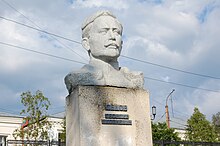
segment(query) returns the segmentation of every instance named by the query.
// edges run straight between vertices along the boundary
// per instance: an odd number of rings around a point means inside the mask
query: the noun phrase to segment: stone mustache
[[[99,11],[86,19],[82,26],[82,43],[83,47],[87,50],[90,57],[89,64],[84,65],[80,70],[71,72],[65,77],[65,84],[70,94],[76,86],[81,85],[88,85],[109,86],[130,88],[143,88],[144,80],[143,73],[135,71],[129,71],[129,69],[125,67],[119,67],[118,58],[120,56],[122,48],[122,32],[123,28],[121,24],[113,14],[108,11]]]

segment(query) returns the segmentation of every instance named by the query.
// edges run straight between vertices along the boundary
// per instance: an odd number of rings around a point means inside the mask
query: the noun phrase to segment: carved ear
[[[82,41],[82,45],[88,52],[90,50],[89,41],[89,39],[87,38],[83,38]]]

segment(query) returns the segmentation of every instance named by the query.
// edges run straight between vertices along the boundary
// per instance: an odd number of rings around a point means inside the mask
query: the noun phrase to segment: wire
[[[23,14],[20,12],[14,7],[6,1],[4,0],[2,0],[3,2],[15,11],[27,19],[34,24],[35,23]]]
[[[62,109],[66,107],[64,106],[50,106],[50,109],[58,109],[62,108]]]
[[[160,117],[161,118],[157,120],[156,123],[160,121],[165,115],[165,113]]]
[[[4,0],[2,0],[3,2],[15,11],[21,15],[28,20],[37,27],[40,28],[39,30],[37,31],[43,31],[41,30],[40,30],[41,28],[33,21],[27,17],[22,13],[19,11],[13,6],[9,3]],[[48,34],[53,35],[58,37],[58,36],[62,38],[64,38],[64,37],[54,34],[48,32]],[[77,41],[71,40],[72,41],[76,43],[81,44],[81,43]],[[33,27],[32,28],[32,29],[36,29],[37,30],[37,29]],[[26,24],[18,23],[24,25]],[[16,24],[16,21],[12,21],[15,22]],[[46,33],[46,31],[43,32]],[[66,37],[65,39],[67,39]]]
[[[178,83],[166,81],[161,80],[149,77],[147,77],[145,76],[144,78],[151,80],[160,82],[170,84],[172,84],[185,87],[190,88],[194,88],[195,89],[207,91],[211,92],[220,93],[220,91],[216,90],[209,89],[197,87],[189,85]]]
[[[38,31],[49,35],[54,39],[64,46],[66,47],[71,51],[83,59],[87,61],[87,59],[86,59],[82,56],[63,43],[59,40],[51,36],[53,36],[57,37],[73,42],[78,44],[82,44],[80,42],[73,40],[67,38],[53,33],[40,29],[37,29],[40,28],[40,27],[35,24],[35,23],[30,20],[25,16],[25,18],[26,18],[30,21],[36,26],[39,27],[37,28],[33,27],[22,23],[18,22],[14,20],[13,20],[0,16],[0,18],[14,23],[30,28]],[[23,13],[22,15],[24,16]]]
[[[194,75],[203,77],[216,79],[220,79],[220,78],[207,75],[200,74],[191,72],[178,69],[162,65],[150,62],[144,61],[134,58],[122,55],[121,55],[122,57],[133,60],[138,61],[144,63],[150,64],[156,66],[181,72]],[[38,29],[36,28],[22,23],[0,16],[0,18],[4,19],[5,20],[13,22],[17,24],[22,25],[29,28],[45,33],[49,35],[61,38],[66,40],[69,41],[79,44],[81,44],[80,42],[64,37],[47,31],[41,30],[43,29]],[[69,59],[53,55],[41,52],[36,51],[21,47],[5,43],[1,42],[0,42],[1,44],[6,45],[13,47],[14,47],[28,51],[29,51],[40,54],[65,60],[70,61],[72,61],[78,63],[85,64],[85,63]],[[208,89],[200,88],[187,85],[171,82],[166,82],[161,80],[150,78],[153,80],[177,85],[192,88],[214,92],[218,92],[219,94],[219,91],[212,90]],[[8,3],[6,1],[2,0],[5,3],[10,7],[27,19],[31,22],[36,26],[39,28],[41,28],[38,26],[31,20],[23,14],[18,11],[18,10]],[[55,39],[60,43],[65,46],[67,47],[67,46],[55,38],[53,37]],[[79,56],[84,59],[84,58],[71,49],[71,51],[72,51]],[[144,77],[149,79],[151,79],[148,77]],[[172,100],[171,101],[172,103]]]
[[[0,41],[0,44],[16,48],[32,52],[48,56],[61,59],[74,62],[76,63],[85,64],[85,63],[78,61],[70,59],[69,59],[62,57],[53,55],[46,53],[33,50],[18,46],[11,44],[5,43]],[[174,84],[179,86],[183,86],[185,87],[197,89],[206,91],[220,93],[220,91],[214,90],[203,88],[196,87],[188,85],[178,83],[172,82],[168,82],[161,80],[153,78],[147,77],[143,77],[147,79],[156,81],[170,84]]]
[[[178,110],[174,110],[175,114],[178,114],[183,116],[187,118],[191,116],[187,114],[179,111]]]
[[[2,114],[6,113],[4,114],[17,114],[19,112],[15,111],[9,110],[8,109],[0,108],[0,110],[6,111]],[[0,112],[0,114],[1,114],[1,113]]]
[[[121,55],[122,57],[132,60],[148,64],[156,66],[163,68],[164,68],[180,72],[193,75],[202,77],[215,79],[220,80],[220,78],[218,77],[216,77],[208,75],[201,74],[187,71],[179,69],[177,69],[175,68],[162,65],[150,62],[141,60],[139,59],[134,58],[123,55]]]
[[[152,100],[161,105],[163,106],[165,105],[160,102],[152,98],[151,97]]]
[[[182,121],[187,122],[187,121],[181,118],[177,117],[172,117],[175,119],[181,120]]]
[[[49,115],[56,115],[62,113],[63,113],[65,114],[65,110],[61,110],[63,111],[54,112],[56,113],[52,113]]]
[[[70,59],[65,58],[58,56],[53,55],[42,52],[37,51],[33,50],[18,46],[6,43],[0,41],[0,44],[5,45],[7,46],[16,48],[24,50],[35,53],[48,56],[53,57],[58,59],[62,59],[68,61],[74,62],[76,63],[85,64],[85,63],[77,61]],[[160,80],[147,77],[145,77],[145,78],[154,80],[167,83],[177,84],[181,86],[182,86],[184,85],[182,84],[170,82],[167,82]],[[203,90],[214,92],[218,92],[219,94],[219,91],[216,91],[208,89],[193,87],[194,88],[198,89]],[[159,121],[164,117],[165,113],[164,113],[158,121],[157,119],[157,123]],[[164,105],[158,101],[154,99],[151,100],[153,100],[162,105]],[[190,87],[192,88],[191,86],[185,85],[184,86]],[[175,112],[181,113],[179,112],[175,110]]]
[[[173,112],[176,114],[181,115],[187,118],[191,116],[184,113],[180,112],[179,111],[175,109],[175,111],[173,108]],[[159,104],[163,107],[165,107],[164,104],[163,104],[160,102],[152,98],[150,99],[152,100]],[[180,119],[181,118],[175,117],[172,118]],[[160,120],[162,120],[160,119],[158,120],[156,121],[158,122]],[[183,119],[180,120],[185,121]],[[161,117],[162,118],[164,115]],[[165,114],[165,113],[164,112],[164,114]]]
[[[0,18],[14,23],[27,27],[31,29],[37,30],[37,31],[45,33],[53,36],[61,38],[65,40],[79,44],[82,44],[78,41],[77,41],[64,37],[50,32],[36,28],[22,23],[18,22],[14,20],[9,19],[2,16],[0,16]]]
[[[168,69],[180,72],[187,74],[189,74],[202,77],[206,78],[210,78],[220,80],[220,78],[218,77],[216,77],[208,75],[201,74],[192,72],[179,69],[178,69],[171,67],[166,66],[159,64],[153,63],[148,61],[144,61],[139,59],[134,58],[123,55],[120,56],[131,60],[132,60],[148,64],[155,66],[158,66],[159,67]],[[0,16],[0,18],[1,18],[8,21],[21,25],[22,25],[29,28],[45,33],[50,35],[64,39],[68,41],[75,42],[73,43],[82,44],[78,41],[76,41],[62,36],[46,31],[39,29],[36,28],[22,23],[6,18],[2,16]]]
[[[181,123],[171,120],[169,121],[180,125],[185,127],[188,126]]]
[[[0,44],[8,46],[13,47],[24,50],[40,54],[48,56],[57,58],[65,60],[74,62],[76,63],[85,64],[85,63],[78,61],[74,61],[76,60],[69,59],[62,57],[53,55],[46,53],[33,50],[18,46],[6,43],[0,41]],[[198,90],[203,90],[207,91],[220,93],[219,91],[208,89],[196,87],[188,85],[178,83],[172,82],[168,82],[161,80],[148,77],[144,77],[144,78],[160,82],[166,83],[173,84],[186,87],[191,88],[200,89]]]
[[[181,115],[187,118],[188,118],[191,116],[184,113],[180,112],[176,110],[173,110],[174,113],[179,113],[179,115]],[[151,98],[151,100],[153,100],[164,107],[164,106],[165,105],[160,102],[156,100]],[[164,117],[165,113],[164,113],[160,119],[155,122],[158,122],[159,121]],[[172,118],[183,120],[181,121],[186,121],[178,117],[174,117]]]
[[[26,48],[18,46],[11,44],[5,43],[0,41],[0,44],[7,46],[16,48],[31,52],[43,55],[56,58],[59,59],[60,59],[73,62],[81,64],[85,64],[85,63],[78,61],[74,61],[76,60],[69,59],[62,57],[54,55],[53,55],[46,53],[38,51],[33,50]]]
[[[173,103],[172,94],[170,100],[171,100],[171,104],[172,114],[173,118],[174,116]]]

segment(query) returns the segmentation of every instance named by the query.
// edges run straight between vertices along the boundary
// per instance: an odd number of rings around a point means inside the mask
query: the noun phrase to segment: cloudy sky
[[[216,0],[105,0],[28,0],[0,0],[0,100],[0,112],[19,114],[22,107],[20,100],[20,93],[28,91],[34,92],[40,90],[48,97],[52,104],[49,113],[54,114],[61,112],[65,110],[65,98],[68,94],[63,79],[70,71],[79,69],[89,60],[87,53],[79,43],[81,40],[81,25],[85,18],[94,12],[105,9],[112,11],[122,23],[124,28],[123,37],[124,44],[122,54],[124,57],[120,57],[120,66],[126,66],[132,70],[144,71],[145,81],[145,89],[150,91],[150,102],[157,107],[157,114],[155,122],[165,120],[165,110],[166,98],[171,91],[175,88],[175,91],[168,102],[171,118],[171,125],[178,127],[182,127],[193,112],[193,107],[197,107],[210,121],[213,114],[220,112],[220,42],[220,1]],[[56,35],[49,35],[45,31]],[[133,60],[127,57],[135,58]]]

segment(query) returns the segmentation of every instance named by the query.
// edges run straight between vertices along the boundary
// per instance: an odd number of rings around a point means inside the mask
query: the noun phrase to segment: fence
[[[26,140],[7,140],[6,145],[9,146],[15,146],[13,145],[20,146],[25,146],[23,145],[28,146],[39,146],[37,145],[41,146],[39,145],[44,146],[64,146],[66,145],[65,142],[61,142],[60,140],[58,141],[42,141]]]
[[[7,140],[7,141],[6,145],[9,146],[15,145],[20,146],[34,146],[32,145],[37,146],[39,145],[44,146],[66,146],[65,142],[61,142],[60,140],[58,141],[42,141],[26,140]],[[214,142],[197,142],[181,141],[153,141],[153,145],[156,146],[220,146],[220,143]]]
[[[153,141],[153,145],[156,146],[220,146],[220,143],[218,142],[199,142],[183,141]]]

